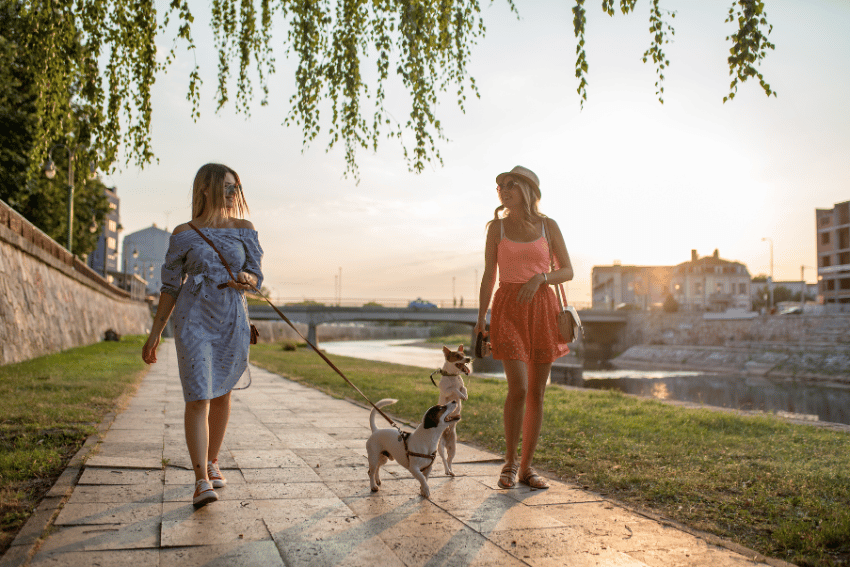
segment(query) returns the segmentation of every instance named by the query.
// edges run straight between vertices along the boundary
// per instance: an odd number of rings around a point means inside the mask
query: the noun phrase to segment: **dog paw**
[[[376,492],[380,489],[376,486],[372,486],[371,489],[372,492]]]

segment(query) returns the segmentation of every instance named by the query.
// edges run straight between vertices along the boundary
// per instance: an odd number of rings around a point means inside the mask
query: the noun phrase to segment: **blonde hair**
[[[513,180],[518,186],[523,197],[523,206],[520,210],[508,211],[504,205],[501,205],[495,209],[493,219],[487,223],[487,227],[497,220],[505,218],[512,213],[517,216],[520,223],[531,230],[535,230],[534,221],[538,219],[544,219],[547,217],[539,212],[539,203],[540,199],[526,180],[516,177],[507,177],[504,181],[506,183],[508,178]]]
[[[242,189],[240,179],[237,173],[225,165],[210,163],[201,167],[196,174],[193,185],[192,208],[192,219],[198,219],[200,223],[210,226],[216,226],[222,221],[232,217],[243,218],[249,211]],[[236,215],[232,215],[225,203],[224,192],[225,178],[228,172],[236,179],[237,191],[235,198]],[[208,191],[209,199],[205,192]]]

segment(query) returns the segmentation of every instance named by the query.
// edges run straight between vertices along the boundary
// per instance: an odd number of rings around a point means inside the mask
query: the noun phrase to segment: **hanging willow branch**
[[[449,94],[463,112],[468,97],[480,97],[475,81],[468,71],[472,49],[485,32],[479,0],[211,0],[214,46],[218,54],[217,111],[233,99],[236,112],[249,114],[258,83],[262,106],[269,102],[268,79],[275,71],[271,30],[276,21],[287,29],[282,36],[285,53],[298,61],[294,75],[295,90],[282,123],[301,129],[305,147],[325,133],[329,149],[343,145],[347,172],[357,178],[356,151],[362,149],[377,150],[381,137],[399,140],[410,171],[421,172],[430,163],[443,163],[437,144],[445,138],[437,112],[440,95]],[[26,149],[29,178],[37,174],[51,144],[60,141],[84,147],[98,159],[101,170],[114,166],[120,146],[126,147],[127,161],[143,166],[154,159],[150,140],[151,90],[157,74],[171,67],[181,46],[194,55],[193,16],[187,0],[171,0],[158,19],[154,0],[3,0],[0,9],[5,28],[14,31],[0,38],[1,69],[23,69],[33,77],[36,99],[29,129],[33,143]],[[774,46],[766,40],[771,31],[761,0],[735,0],[727,21],[738,21],[739,32],[731,36],[730,72],[734,76],[727,99],[733,99],[739,83],[756,76],[767,95],[775,94],[756,67]],[[656,94],[663,103],[664,70],[670,65],[663,48],[675,31],[661,16],[675,14],[650,0],[650,31],[653,41],[642,57],[656,65]],[[585,0],[575,0],[572,23],[577,40],[575,70],[581,107],[587,100],[588,59],[585,50],[586,15]],[[201,72],[196,63],[190,72],[187,93],[193,119],[200,117]],[[405,90],[409,111],[397,118],[388,109],[387,94],[395,81]],[[602,10],[612,16],[617,6],[624,15],[634,11],[637,0],[602,0]],[[156,34],[173,37],[171,48],[156,62]],[[516,14],[514,0],[506,0]]]
[[[767,96],[776,94],[755,66],[766,57],[767,49],[776,49],[766,38],[772,31],[772,26],[768,24],[763,0],[734,0],[726,18],[727,23],[737,21],[739,27],[738,32],[725,39],[733,41],[728,60],[730,74],[735,76],[730,86],[730,94],[723,98],[723,103],[734,98],[739,81],[744,82],[751,77],[757,77],[762,88]],[[663,13],[675,18],[676,12],[661,7],[660,0],[650,0],[650,31],[653,41],[642,57],[644,64],[652,58],[658,79],[655,84],[658,101],[663,104],[665,70],[670,64],[662,47],[676,34],[671,24],[664,19]],[[579,82],[578,91],[582,108],[587,99],[587,83],[588,65],[585,49],[586,18],[584,6],[585,0],[575,0],[573,11],[574,33],[577,40],[575,74]],[[634,11],[638,0],[619,0],[620,11],[624,14]],[[602,10],[610,16],[615,15],[616,0],[602,0]],[[766,26],[766,33],[761,30]]]

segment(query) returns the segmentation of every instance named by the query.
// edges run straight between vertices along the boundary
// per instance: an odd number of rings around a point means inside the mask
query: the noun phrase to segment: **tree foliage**
[[[442,163],[437,141],[445,139],[437,110],[439,95],[449,93],[463,111],[468,96],[480,96],[468,68],[472,49],[485,33],[480,0],[211,0],[211,23],[219,62],[215,97],[219,111],[233,98],[236,112],[249,113],[258,83],[262,105],[269,102],[268,78],[276,71],[271,31],[281,20],[286,31],[279,33],[287,56],[296,59],[295,87],[284,123],[301,129],[305,146],[324,134],[330,148],[343,145],[348,173],[357,175],[355,156],[358,149],[375,149],[384,137],[400,141],[409,169],[420,173],[429,162]],[[2,18],[15,18],[18,35],[3,36],[0,51],[3,61],[26,59],[32,70],[33,89],[42,95],[34,101],[27,177],[32,180],[52,143],[63,138],[89,149],[103,169],[113,166],[122,144],[130,161],[142,166],[154,160],[150,141],[151,89],[158,73],[170,67],[180,47],[196,50],[192,33],[194,17],[187,0],[173,0],[158,17],[154,0],[3,0]],[[773,45],[766,40],[771,30],[761,0],[734,0],[726,21],[738,23],[738,30],[727,38],[731,43],[728,65],[733,79],[727,99],[733,99],[739,84],[754,76],[768,95],[775,94],[757,68]],[[675,32],[670,22],[676,13],[662,8],[659,0],[649,0],[650,44],[642,57],[656,66],[656,95],[663,104],[665,70],[670,64],[663,49]],[[585,0],[574,0],[573,19],[577,58],[575,66],[580,105],[587,100],[589,66],[585,46],[586,20]],[[395,117],[387,106],[389,85],[398,80],[409,98],[407,116]],[[187,93],[195,120],[199,117],[201,78],[197,64],[190,73]],[[602,0],[602,10],[610,15],[635,12],[637,0]],[[155,41],[159,33],[172,38],[172,48],[158,64]],[[76,124],[72,123],[72,104],[78,109]],[[506,0],[515,13],[514,0]]]
[[[39,75],[44,69],[39,63],[36,51],[20,48],[26,44],[28,17],[12,18],[5,6],[0,21],[0,145],[0,198],[56,241],[64,244],[67,238],[68,160],[70,147],[74,155],[75,187],[73,235],[73,253],[86,255],[96,248],[98,235],[91,227],[100,226],[108,209],[103,182],[89,178],[89,162],[98,158],[91,144],[93,125],[90,117],[74,98],[60,97],[54,102],[45,102],[44,83]],[[45,109],[52,104],[61,110],[50,109],[50,115],[58,116],[70,135],[53,138],[55,132],[45,128]],[[51,149],[57,172],[53,180],[47,179],[41,171],[40,165]],[[69,52],[78,52],[82,47],[68,45]],[[34,148],[45,145],[43,152]],[[33,156],[45,155],[34,160]]]

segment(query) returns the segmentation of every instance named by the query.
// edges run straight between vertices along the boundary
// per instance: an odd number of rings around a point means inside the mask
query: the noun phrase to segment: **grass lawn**
[[[808,426],[790,424],[773,416],[742,416],[706,409],[686,409],[651,400],[632,398],[616,392],[566,389],[554,386],[547,391],[544,423],[534,465],[552,475],[615,499],[738,543],[769,556],[803,565],[850,565],[850,435]],[[400,399],[390,410],[394,416],[416,423],[438,397],[425,369],[331,355],[332,359],[373,402],[385,397]],[[458,432],[461,441],[498,453],[504,452],[502,412],[507,383],[501,380],[474,377],[466,379],[470,394]],[[308,348],[287,351],[272,343],[252,346],[252,363],[338,397],[359,399],[359,395]]]
[[[6,550],[35,507],[88,436],[95,432],[95,426],[107,412],[119,408],[125,395],[132,393],[146,371],[146,366],[140,357],[145,336],[124,336],[120,342],[103,342],[0,367],[0,496],[0,520],[2,524],[0,554]]]

